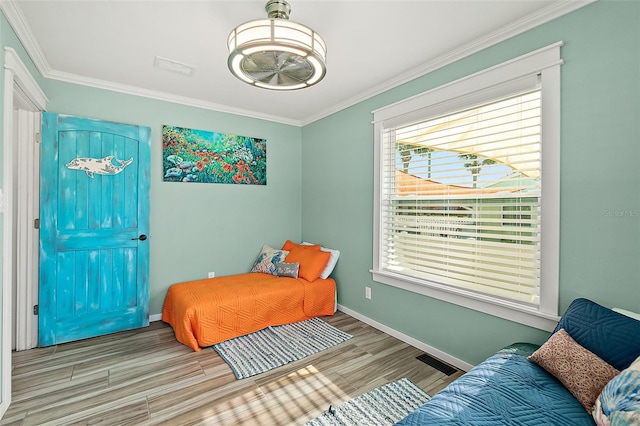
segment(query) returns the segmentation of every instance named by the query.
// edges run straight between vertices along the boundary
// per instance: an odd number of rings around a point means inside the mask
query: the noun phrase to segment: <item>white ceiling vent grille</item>
[[[195,67],[184,63],[159,56],[155,56],[154,66],[157,68],[168,71],[180,74],[187,76],[191,76],[195,69]]]

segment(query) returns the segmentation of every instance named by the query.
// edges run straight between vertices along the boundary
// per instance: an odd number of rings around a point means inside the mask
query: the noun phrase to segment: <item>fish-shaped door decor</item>
[[[75,170],[85,171],[90,178],[93,178],[94,173],[102,175],[115,175],[123,171],[125,167],[132,163],[133,157],[125,161],[115,158],[115,162],[120,165],[113,165],[114,156],[107,156],[103,158],[75,158],[65,165],[68,169]]]

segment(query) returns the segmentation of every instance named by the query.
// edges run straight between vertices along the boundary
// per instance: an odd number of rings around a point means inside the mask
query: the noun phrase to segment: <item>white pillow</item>
[[[329,277],[335,267],[340,255],[340,251],[338,250],[331,249],[321,246],[321,251],[328,252],[330,253],[330,258],[327,264],[322,272],[319,277],[325,279]],[[301,245],[315,245],[315,244],[307,242],[302,242]]]

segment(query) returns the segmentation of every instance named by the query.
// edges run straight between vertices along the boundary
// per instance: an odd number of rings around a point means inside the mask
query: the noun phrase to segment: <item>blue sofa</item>
[[[547,426],[594,425],[594,419],[558,380],[527,358],[538,346],[520,342],[501,350],[452,383],[397,424],[407,426],[430,425],[444,426],[449,425],[543,425]],[[586,299],[577,299],[571,304],[554,331],[564,328],[576,342],[619,370],[627,368],[640,354],[640,321],[620,314]]]

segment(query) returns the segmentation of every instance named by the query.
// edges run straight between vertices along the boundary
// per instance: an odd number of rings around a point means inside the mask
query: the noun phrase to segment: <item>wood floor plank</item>
[[[14,398],[18,397],[23,393],[28,392],[34,388],[52,387],[58,384],[71,381],[74,368],[72,364],[58,368],[45,370],[40,370],[36,369],[27,373],[18,374],[14,373],[12,377],[13,396]]]
[[[81,379],[72,381],[70,380],[56,384],[57,385],[47,384],[45,386],[30,388],[30,392],[24,392],[19,394],[15,394],[12,400],[11,409],[28,411],[36,410],[40,407],[44,407],[62,400],[69,400],[84,396],[96,390],[100,392],[108,389],[108,373],[107,371],[85,376]]]
[[[196,387],[196,392],[189,392],[187,398],[181,397],[179,401],[168,404],[158,404],[158,400],[152,401],[156,404],[154,406],[150,397],[149,406],[152,424],[192,424],[209,418],[213,418],[228,411],[234,413],[243,411],[254,401],[266,398],[263,393],[253,381],[245,379],[231,382],[225,385],[213,387],[207,382],[201,383],[207,386]],[[172,398],[174,402],[177,398]]]
[[[13,402],[1,420],[0,425],[125,425],[301,425],[323,412],[331,405],[338,405],[369,390],[405,376],[433,395],[464,372],[457,372],[450,377],[414,358],[423,352],[339,311],[333,316],[325,317],[326,321],[352,335],[352,339],[330,349],[259,375],[237,381],[230,368],[212,348],[204,348],[198,353],[177,342],[170,326],[161,322],[153,322],[149,327],[55,346],[12,353]]]
[[[88,409],[79,411],[63,417],[57,418],[51,421],[39,424],[39,426],[89,425],[103,424],[122,425],[138,425],[148,420],[149,417],[146,398],[139,398],[129,401],[123,401],[105,406],[98,410]]]

